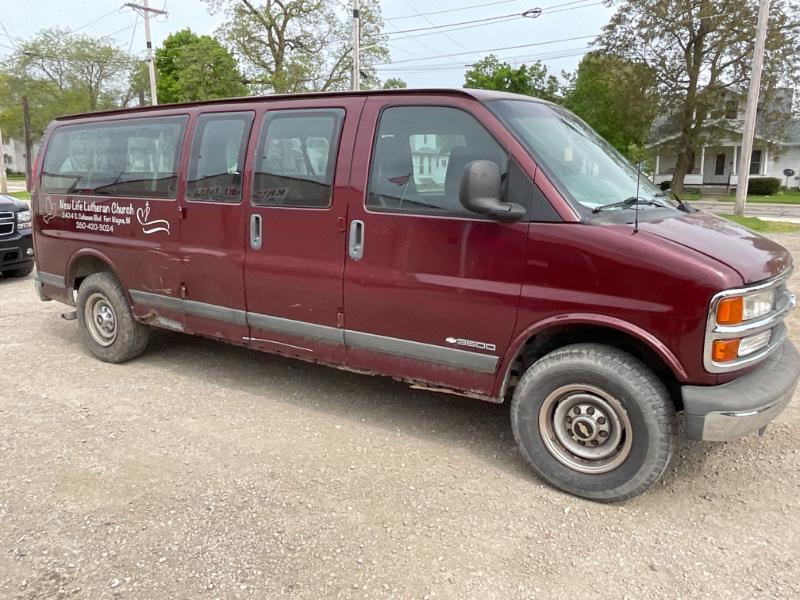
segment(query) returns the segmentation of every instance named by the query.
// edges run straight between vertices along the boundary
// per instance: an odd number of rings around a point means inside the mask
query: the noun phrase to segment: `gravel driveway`
[[[666,479],[645,495],[621,505],[598,505],[544,487],[528,470],[513,445],[507,407],[412,390],[399,383],[281,359],[189,336],[158,333],[145,356],[121,367],[99,363],[82,350],[76,323],[60,319],[63,305],[38,302],[30,279],[0,282],[0,598],[392,598],[733,597],[800,597],[800,448],[800,402],[796,399],[763,437],[752,436],[729,445],[682,443]],[[800,236],[780,237],[800,261]],[[800,343],[800,314],[792,320],[792,335]],[[800,291],[800,275],[794,276],[793,287]]]

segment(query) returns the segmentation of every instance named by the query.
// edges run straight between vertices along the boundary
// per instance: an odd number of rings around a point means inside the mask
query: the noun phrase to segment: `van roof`
[[[226,104],[245,103],[283,99],[295,99],[299,100],[326,97],[346,97],[392,95],[443,95],[458,95],[473,98],[482,102],[495,99],[521,99],[543,103],[548,102],[528,96],[499,91],[478,89],[460,88],[403,88],[401,89],[353,91],[319,92],[309,92],[290,94],[281,94],[228,98],[149,106],[115,109],[85,113],[78,113],[57,117],[55,121],[101,117],[110,115],[154,112],[176,108]]]

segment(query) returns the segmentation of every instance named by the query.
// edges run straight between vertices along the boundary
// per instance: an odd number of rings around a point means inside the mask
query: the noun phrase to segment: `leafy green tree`
[[[675,144],[677,162],[671,187],[678,192],[682,191],[684,177],[689,168],[691,153],[700,145],[714,143],[714,113],[720,106],[727,90],[740,91],[747,87],[751,68],[758,4],[755,0],[623,0],[605,27],[597,45],[605,54],[615,54],[629,61],[644,65],[654,72],[663,113],[671,116],[671,129],[678,132]],[[771,5],[762,83],[767,98],[777,86],[796,82],[800,71],[800,12],[797,0],[772,0]]]
[[[648,67],[614,56],[592,51],[582,59],[575,73],[567,76],[567,84],[564,89],[564,105],[584,120],[619,151],[631,158],[639,158],[637,150],[646,146],[652,125],[657,113],[658,100],[654,73]]]
[[[557,78],[549,73],[547,67],[539,61],[527,65],[523,64],[516,68],[505,62],[500,62],[496,56],[491,54],[474,64],[470,70],[466,72],[464,87],[503,91],[532,96],[551,101],[558,101],[559,84]]]
[[[382,89],[402,89],[407,88],[407,83],[403,79],[399,78],[389,78],[383,82]]]
[[[284,93],[314,90],[319,91],[349,89],[352,67],[352,4],[345,0],[205,0],[211,9],[224,11],[226,22],[218,29],[219,36],[225,40],[240,62],[247,78],[258,91]],[[362,81],[365,88],[381,87],[373,65],[389,57],[381,31],[383,26],[379,0],[362,0],[361,5],[361,63]]]
[[[187,28],[169,35],[155,53],[155,64],[157,72],[157,89],[159,102],[169,103],[231,97],[246,95],[248,90],[234,56],[216,40],[207,35],[197,35]]]

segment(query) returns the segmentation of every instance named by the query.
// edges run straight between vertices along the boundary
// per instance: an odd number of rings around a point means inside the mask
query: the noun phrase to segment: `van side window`
[[[331,206],[333,177],[341,126],[345,112],[341,109],[323,110],[310,110],[271,111],[266,114],[257,151],[252,196],[253,204],[263,206],[286,206],[300,208],[326,208]]]
[[[497,163],[505,180],[508,168],[508,155],[476,119],[463,110],[447,107],[423,106],[389,107],[382,112],[373,151],[366,207],[374,210],[478,217],[462,207],[458,197],[461,176],[466,165],[473,160],[490,160]]]
[[[166,117],[140,118],[60,126],[54,132],[48,144],[43,165],[42,192],[53,194],[86,194],[150,198],[172,199],[176,197],[177,172],[182,139],[188,116],[170,116]]]
[[[231,113],[213,113],[201,114],[198,118],[191,151],[187,180],[186,198],[191,201],[233,203],[237,203],[241,200],[243,171],[247,145],[254,116],[254,112],[233,112]]]

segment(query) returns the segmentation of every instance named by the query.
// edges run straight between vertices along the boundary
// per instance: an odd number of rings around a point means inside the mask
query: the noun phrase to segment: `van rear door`
[[[500,223],[467,211],[459,204],[458,189],[465,165],[472,160],[493,160],[499,165],[514,200],[529,205],[531,183],[475,114],[489,115],[482,105],[459,98],[410,97],[406,95],[395,98],[370,97],[364,109],[354,160],[352,186],[356,190],[349,207],[349,257],[346,262],[344,292],[349,366],[429,382],[445,387],[487,395],[492,393],[497,367],[509,345],[515,322],[523,272],[528,224],[524,220],[518,223]]]
[[[248,200],[248,240],[245,257],[245,285],[251,346],[272,352],[326,362],[343,363],[345,355],[342,325],[342,281],[344,268],[347,191],[353,145],[363,98],[337,98],[315,100],[270,102],[267,111],[259,120],[259,129],[252,169],[252,186]]]

